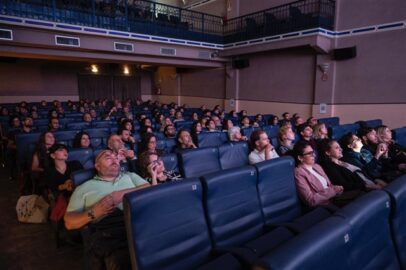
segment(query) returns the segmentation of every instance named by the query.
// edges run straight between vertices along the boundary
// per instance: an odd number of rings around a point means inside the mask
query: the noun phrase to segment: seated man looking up
[[[251,146],[254,150],[249,154],[249,163],[252,164],[275,158],[278,158],[279,156],[270,142],[267,135],[264,131],[260,130],[255,130],[251,135],[250,140]]]
[[[66,228],[69,230],[82,228],[87,225],[89,226],[89,234],[86,240],[86,254],[92,269],[129,269],[130,265],[123,214],[122,213],[123,208],[122,199],[125,194],[136,190],[145,188],[151,185],[135,173],[120,173],[120,166],[118,156],[111,150],[104,150],[96,157],[95,164],[97,175],[76,188],[72,195],[64,217]],[[102,234],[97,230],[105,227]]]
[[[109,137],[107,145],[109,149],[113,151],[118,157],[120,162],[121,167],[124,168],[126,167],[126,162],[128,165],[128,170],[133,171],[135,171],[136,167],[136,163],[135,162],[136,158],[135,154],[133,150],[126,149],[125,145],[123,141],[119,135],[114,134]]]
[[[240,129],[238,126],[233,126],[228,130],[229,140],[232,142],[246,141],[249,139],[245,136],[242,136]]]

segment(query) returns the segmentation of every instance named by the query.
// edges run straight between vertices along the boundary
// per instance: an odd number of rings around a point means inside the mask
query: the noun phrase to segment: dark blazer
[[[355,173],[346,168],[335,163],[330,160],[322,160],[321,165],[331,182],[335,185],[340,185],[344,187],[344,191],[357,190],[365,190],[365,185],[362,179]]]

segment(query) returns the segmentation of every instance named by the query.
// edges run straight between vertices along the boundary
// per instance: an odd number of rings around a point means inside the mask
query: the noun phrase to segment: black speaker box
[[[240,69],[249,67],[249,60],[247,59],[239,59],[237,60],[233,60],[232,65],[233,68],[236,69]]]
[[[351,46],[353,47],[349,47],[336,49],[333,50],[333,59],[336,60],[345,60],[353,58],[355,58],[357,53],[356,46]]]

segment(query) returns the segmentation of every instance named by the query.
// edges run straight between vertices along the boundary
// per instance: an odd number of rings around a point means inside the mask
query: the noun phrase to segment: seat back
[[[235,142],[231,143],[224,144],[218,147],[219,153],[219,157],[221,168],[221,169],[226,170],[224,169],[234,168],[247,165],[249,164],[248,158],[249,150],[248,143],[246,142]]]
[[[218,153],[218,148],[212,147],[205,148],[191,149],[181,151],[178,155],[181,175],[186,178],[203,176],[202,175],[221,170]]]
[[[258,172],[258,193],[261,204],[265,222],[267,224],[276,224],[290,221],[301,215],[301,205],[297,193],[294,176],[294,170],[295,164],[293,158],[287,157],[288,156],[270,160],[255,164],[255,166]]]
[[[369,127],[374,128],[375,128],[382,125],[383,123],[382,119],[372,119],[374,120],[360,121],[356,123],[363,122]]]
[[[319,124],[320,123],[324,123],[327,127],[330,127],[339,125],[339,117],[330,117],[326,118],[322,118],[318,119]]]
[[[198,179],[190,179],[166,184],[126,194],[123,201],[126,225],[132,268],[140,270],[179,269],[195,269],[200,265],[208,261],[210,257],[211,244],[202,202],[202,188]]]
[[[303,233],[282,245],[269,255],[264,257],[252,269],[259,270],[271,269],[275,270],[296,269],[309,269],[318,270],[327,269],[335,270],[352,269],[347,262],[349,241],[351,241],[349,234],[350,227],[345,221],[338,217],[330,217]]]
[[[373,191],[352,202],[345,207],[338,210],[335,215],[343,218],[346,222],[350,224],[350,233],[351,239],[349,247],[350,254],[348,258],[351,269],[400,269],[399,262],[397,258],[395,248],[393,243],[389,224],[390,206],[390,199],[388,194],[383,191]]]
[[[71,173],[71,178],[73,182],[76,187],[82,184],[88,180],[92,179],[96,174],[96,173],[95,169],[91,168],[87,168],[89,169],[86,169],[75,171]]]
[[[263,129],[267,134],[268,136],[268,138],[276,138],[278,134],[279,128],[279,126],[275,126],[271,125],[269,126],[264,126]]]
[[[223,249],[237,247],[252,239],[256,238],[262,234],[263,222],[257,191],[257,172],[253,166],[245,166],[240,168],[226,170],[206,175],[201,177],[206,196],[204,198],[204,203],[207,214],[208,223],[212,238],[214,247],[218,249]]]
[[[341,137],[350,132],[356,134],[358,129],[360,128],[360,125],[358,124],[346,124],[342,125],[329,127],[329,134],[332,139],[337,140],[341,139]]]
[[[165,169],[168,171],[172,171],[179,172],[178,162],[177,155],[172,153],[173,154],[167,154],[163,155],[160,157],[163,161],[165,166]]]
[[[15,137],[16,144],[17,150],[17,165],[19,169],[23,169],[30,165],[31,158],[32,152],[28,151],[30,145],[36,145],[38,141],[41,134],[41,133],[37,132],[36,133],[22,134],[17,134]]]
[[[94,128],[109,128],[115,125],[114,121],[96,120],[98,121],[92,121],[91,125],[93,129]]]
[[[74,138],[75,136],[79,131],[77,130],[66,130],[62,131],[58,131],[54,133],[55,138],[56,142],[63,144],[69,147],[72,147]]]
[[[110,134],[110,132],[109,128],[93,128],[89,129],[83,130],[89,134],[91,144],[94,149],[103,148],[107,146],[107,140]]]
[[[405,231],[406,223],[406,212],[403,210],[406,209],[406,176],[404,175],[394,181],[384,188],[384,189],[389,195],[391,199],[391,226],[393,238],[402,269],[406,269],[406,252],[405,254],[406,246],[406,229]]]
[[[404,128],[400,128],[394,129],[392,130],[394,139],[396,140],[396,142],[404,147],[406,147],[406,127],[402,127]]]
[[[224,138],[223,132],[203,132],[198,135],[198,146],[201,147],[216,147],[222,145],[223,143],[227,141],[228,140]]]
[[[83,129],[90,128],[91,124],[87,122],[74,122],[70,123],[67,123],[66,125],[66,129],[71,130],[79,130]]]
[[[94,158],[93,151],[91,148],[81,149],[77,148],[69,151],[68,160],[69,161],[77,160],[78,161],[82,164],[83,168],[86,169],[93,168],[94,166]]]

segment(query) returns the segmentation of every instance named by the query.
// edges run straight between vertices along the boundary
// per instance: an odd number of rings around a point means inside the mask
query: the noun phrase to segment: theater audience
[[[92,122],[92,118],[90,114],[91,113],[87,113],[87,112],[83,114],[83,119],[82,117],[83,122],[90,123]]]
[[[234,126],[233,122],[229,119],[225,120],[224,120],[222,128],[222,132],[223,130],[224,132],[229,131],[233,126],[234,128]]]
[[[176,136],[176,130],[174,125],[172,124],[168,125],[167,125],[164,130],[164,136],[167,138],[175,138]]]
[[[297,127],[297,132],[300,136],[300,139],[305,141],[309,143],[316,152],[317,150],[317,143],[313,138],[313,129],[306,123],[303,124]]]
[[[251,135],[250,139],[250,143],[253,150],[249,155],[249,163],[252,164],[256,164],[256,163],[275,158],[278,158],[279,156],[270,142],[267,135],[264,131],[260,130],[255,130]]]
[[[185,129],[181,129],[177,134],[176,136],[177,150],[190,149],[192,149],[197,148],[193,141],[191,136],[189,132]]]
[[[166,170],[164,163],[156,152],[147,151],[140,155],[139,161],[141,176],[150,183],[154,185],[159,184],[180,180],[183,178],[181,176],[178,172]]]
[[[346,196],[340,197],[343,195],[344,189],[342,185],[333,185],[320,165],[315,162],[315,151],[309,143],[305,141],[299,141],[294,148],[294,156],[296,161],[295,178],[298,193],[303,202],[310,207],[314,207],[322,205],[328,205],[332,203],[336,204],[337,206],[341,206],[349,202],[353,197],[349,198]]]
[[[248,116],[244,116],[244,118],[243,116],[240,122],[241,126],[241,128],[247,128],[251,126],[250,124],[250,120]]]
[[[385,149],[380,147],[377,148],[377,152],[373,156],[367,149],[363,148],[363,144],[360,138],[355,135],[349,132],[340,139],[340,144],[344,150],[344,154],[343,161],[351,164],[359,168],[365,172],[370,178],[375,179],[380,179],[383,177],[382,172],[382,165],[379,160],[381,156],[385,153]]]
[[[44,174],[47,181],[47,185],[49,189],[50,189],[55,199],[60,193],[64,196],[66,200],[68,200],[74,188],[74,184],[71,178],[71,173],[75,171],[83,169],[83,167],[79,161],[75,160],[71,161],[67,161],[68,157],[68,149],[65,145],[61,144],[54,144],[49,150],[51,162]]]
[[[51,132],[55,132],[59,130],[60,129],[59,120],[58,118],[52,118],[49,120],[48,129]]]
[[[323,123],[318,123],[320,124],[316,124],[313,128],[313,137],[316,141],[326,139],[328,139],[328,131],[326,125]]]
[[[342,149],[336,140],[324,139],[321,144],[320,151],[320,157],[321,155],[320,163],[329,178],[333,184],[343,186],[345,191],[354,190],[364,190],[379,189],[386,185],[384,182],[378,180],[375,184],[375,180],[370,178],[359,168],[353,165],[340,160],[343,156],[342,153]]]
[[[26,134],[31,133],[36,129],[34,128],[33,127],[33,119],[30,117],[25,117],[22,122],[22,124],[21,133]]]
[[[238,126],[233,126],[235,127],[231,127],[228,131],[229,140],[232,142],[246,141],[249,139],[245,136],[242,136],[240,129]]]
[[[212,119],[208,119],[205,124],[205,126],[208,132],[215,132],[217,131],[215,123]]]
[[[53,133],[49,132],[45,132],[40,135],[40,136],[37,144],[32,158],[31,171],[34,172],[43,173],[45,169],[49,166],[49,150],[55,143],[55,139]]]
[[[377,134],[379,142],[380,143],[385,143],[388,147],[388,154],[391,159],[394,163],[398,165],[400,170],[405,170],[404,165],[400,165],[406,163],[406,149],[402,146],[396,143],[392,138],[392,133],[390,129],[386,126],[383,125],[377,128]]]
[[[141,142],[140,140],[138,151],[139,155],[147,151],[156,152],[160,152],[161,155],[161,151],[157,149],[157,140],[156,136],[152,133],[145,133],[141,138]]]
[[[85,246],[85,255],[93,269],[131,269],[126,236],[125,225],[123,215],[123,197],[126,193],[149,187],[150,184],[134,173],[120,173],[120,164],[119,159],[113,151],[109,150],[104,150],[96,156],[95,165],[97,175],[76,188],[71,196],[64,219],[66,228],[70,230],[82,228],[88,226],[87,234],[84,240],[87,244]],[[103,235],[99,232],[103,228]]]
[[[90,141],[90,137],[88,133],[84,131],[81,131],[75,135],[75,137],[73,141],[73,148],[90,148],[92,147]]]
[[[131,131],[129,132],[133,132],[134,128],[133,127],[133,123],[131,119],[127,119],[127,118],[122,120],[119,126],[119,129],[125,129]]]
[[[119,129],[117,134],[119,135],[121,139],[124,143],[125,148],[128,150],[134,150],[134,145],[135,147],[136,142],[135,138],[131,136],[131,132],[129,130],[125,129]]]
[[[279,145],[277,149],[278,154],[281,156],[291,154],[292,150],[293,150],[295,138],[295,134],[290,126],[284,126],[279,129],[278,134]]]

